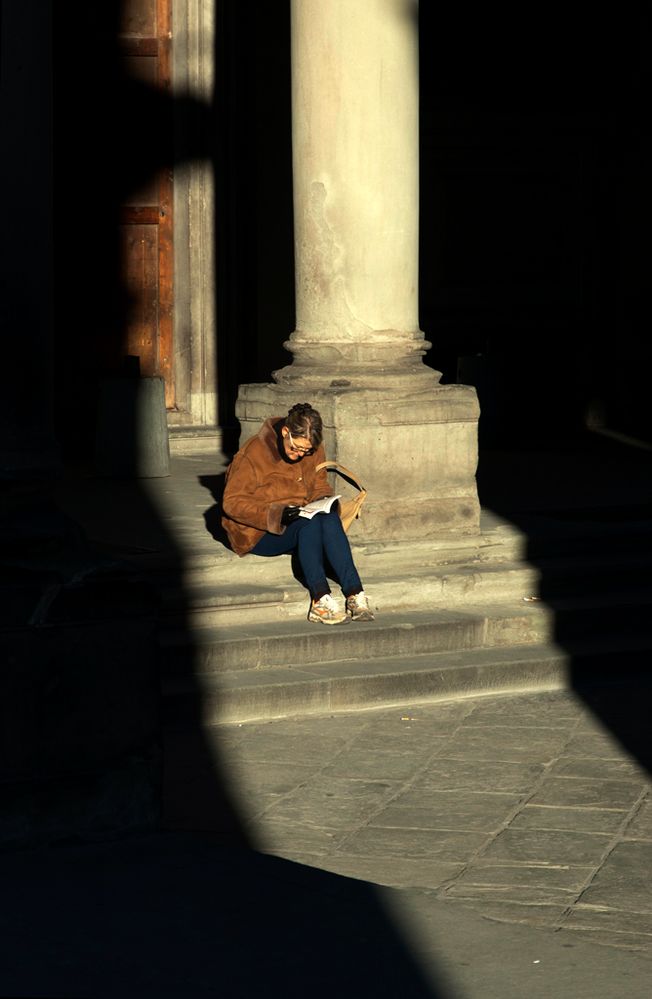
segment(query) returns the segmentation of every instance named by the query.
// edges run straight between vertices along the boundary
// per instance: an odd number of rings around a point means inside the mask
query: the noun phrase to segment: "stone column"
[[[274,373],[275,385],[241,385],[237,409],[244,441],[268,415],[285,413],[294,402],[310,401],[324,417],[327,455],[356,470],[369,493],[363,516],[351,531],[357,540],[421,539],[451,532],[478,532],[479,508],[476,486],[478,404],[474,388],[439,384],[440,374],[422,363],[428,347],[418,323],[418,121],[417,4],[406,0],[292,0],[292,93],[297,327],[285,346],[293,355],[292,364]]]

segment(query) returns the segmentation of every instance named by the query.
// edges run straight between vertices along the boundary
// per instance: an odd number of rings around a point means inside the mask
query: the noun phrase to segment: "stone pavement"
[[[486,697],[429,705],[216,727],[209,738],[255,848],[305,864],[383,885],[422,890],[427,898],[468,904],[490,919],[539,927],[570,943],[582,939],[652,955],[652,799],[650,774],[576,695],[561,692],[521,696]],[[188,779],[181,769],[178,781]]]
[[[649,999],[652,976],[651,812],[650,775],[572,694],[549,694],[477,698],[446,703],[218,727],[208,733],[213,755],[213,781],[221,778],[254,849],[208,828],[152,832],[109,840],[2,854],[0,996],[124,999],[131,997],[314,997],[438,999],[621,999]],[[180,768],[166,789],[170,814],[195,792],[205,795],[211,787]]]

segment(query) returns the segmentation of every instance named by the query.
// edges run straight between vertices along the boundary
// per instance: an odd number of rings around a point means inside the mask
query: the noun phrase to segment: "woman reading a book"
[[[248,440],[235,456],[226,473],[222,523],[234,551],[241,556],[248,554],[267,556],[296,553],[311,597],[308,621],[338,625],[347,621],[372,621],[373,616],[352,558],[349,542],[337,512],[337,498],[330,487],[325,469],[317,470],[317,466],[325,460],[321,415],[307,403],[294,405],[285,417],[273,417],[265,421],[258,434]],[[328,562],[336,575],[345,599],[345,608],[340,608],[331,593],[324,569]]]

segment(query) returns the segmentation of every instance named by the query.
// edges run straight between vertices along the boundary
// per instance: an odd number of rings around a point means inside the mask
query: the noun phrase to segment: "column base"
[[[309,402],[322,414],[326,455],[353,470],[369,493],[360,519],[352,525],[350,535],[352,542],[429,539],[451,534],[479,535],[480,511],[476,481],[479,406],[475,389],[469,386],[431,384],[427,391],[406,391],[401,385],[384,388],[329,388],[309,391],[299,383],[295,386],[284,384],[241,384],[235,411],[241,425],[240,445],[257,432],[263,421],[271,416],[284,416],[296,402]],[[336,476],[336,491],[350,492],[348,485]]]

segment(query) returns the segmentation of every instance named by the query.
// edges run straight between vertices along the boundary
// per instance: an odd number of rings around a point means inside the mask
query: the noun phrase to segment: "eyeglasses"
[[[297,447],[294,443],[290,430],[287,427],[290,444],[290,450],[302,456],[307,456],[313,454],[315,449],[313,447],[307,448],[303,448]]]

